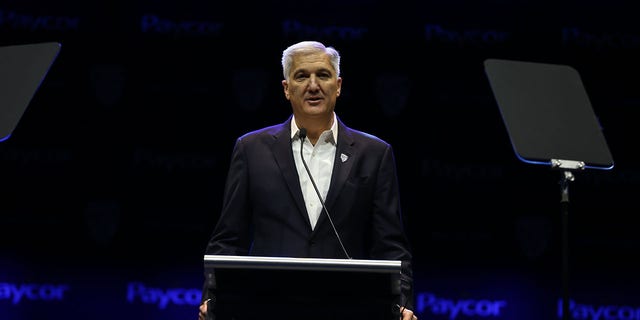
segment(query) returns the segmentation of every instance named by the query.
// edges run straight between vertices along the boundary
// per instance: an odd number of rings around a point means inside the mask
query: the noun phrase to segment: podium
[[[346,319],[395,320],[399,318],[400,284],[401,261],[393,260],[370,260],[274,257],[215,255],[204,255],[205,271],[215,273],[215,302],[210,307],[209,315],[214,315],[216,320],[245,319],[298,319],[331,320]]]

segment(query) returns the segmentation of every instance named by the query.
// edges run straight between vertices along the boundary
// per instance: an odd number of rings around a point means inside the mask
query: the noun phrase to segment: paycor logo
[[[64,284],[59,285],[51,284],[22,284],[0,283],[0,301],[5,300],[11,301],[12,304],[17,304],[24,300],[35,301],[63,301],[65,292],[69,289],[69,286]]]
[[[146,14],[141,17],[140,25],[142,33],[166,34],[188,36],[218,36],[221,34],[224,24],[220,22],[212,21],[171,20],[166,18],[162,18],[152,14]]]
[[[418,313],[428,311],[435,315],[441,315],[448,316],[448,319],[454,320],[459,316],[476,318],[498,317],[501,313],[501,309],[507,306],[506,301],[500,300],[493,301],[484,299],[472,299],[456,300],[441,298],[431,293],[426,292],[418,295],[416,309]]]
[[[478,46],[499,44],[508,41],[511,37],[511,33],[503,31],[490,29],[473,29],[459,30],[449,29],[437,24],[426,24],[424,27],[424,37],[429,42],[435,42],[455,44],[461,46],[465,46],[469,45]]]
[[[80,21],[80,17],[43,15],[39,15],[19,13],[12,10],[4,10],[0,8],[0,27],[6,26],[10,29],[14,30],[43,31],[74,31],[79,30]]]
[[[595,305],[579,304],[572,300],[569,300],[569,310],[572,319],[579,320],[585,319],[592,320],[640,320],[640,307],[607,305]],[[558,318],[562,318],[563,312],[563,302],[561,298],[558,302]]]
[[[141,283],[134,282],[127,285],[127,301],[131,303],[135,302],[138,298],[143,304],[155,304],[160,309],[165,309],[169,304],[178,305],[192,305],[196,306],[200,303],[202,292],[197,289],[175,288],[167,288],[167,289],[148,287]]]

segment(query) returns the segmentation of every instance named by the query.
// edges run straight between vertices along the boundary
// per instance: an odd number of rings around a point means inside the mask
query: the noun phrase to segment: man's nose
[[[317,77],[313,74],[312,74],[309,79],[309,88],[312,89],[317,89],[319,86],[317,81]]]

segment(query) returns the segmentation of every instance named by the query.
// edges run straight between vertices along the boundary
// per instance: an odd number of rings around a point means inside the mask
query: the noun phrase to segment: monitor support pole
[[[578,161],[572,161],[551,159],[552,168],[558,169],[562,169],[562,175],[560,180],[561,194],[561,198],[560,202],[561,208],[561,216],[562,232],[561,236],[562,244],[562,302],[562,320],[570,320],[571,318],[570,306],[569,263],[569,183],[575,180],[575,176],[571,170],[583,170],[585,167],[584,162]]]

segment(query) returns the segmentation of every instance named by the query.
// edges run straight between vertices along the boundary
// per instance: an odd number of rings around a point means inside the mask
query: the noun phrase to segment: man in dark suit
[[[346,127],[333,111],[341,92],[340,55],[335,49],[313,41],[304,41],[293,45],[283,51],[282,62],[284,79],[282,83],[285,96],[291,103],[293,115],[283,123],[248,133],[237,139],[233,152],[226,183],[221,215],[206,249],[206,254],[293,257],[377,259],[402,261],[401,283],[403,300],[400,317],[405,320],[417,319],[413,313],[413,285],[409,244],[404,232],[395,163],[392,147],[380,138]],[[214,294],[215,279],[212,274],[207,274],[199,316],[204,319]]]

